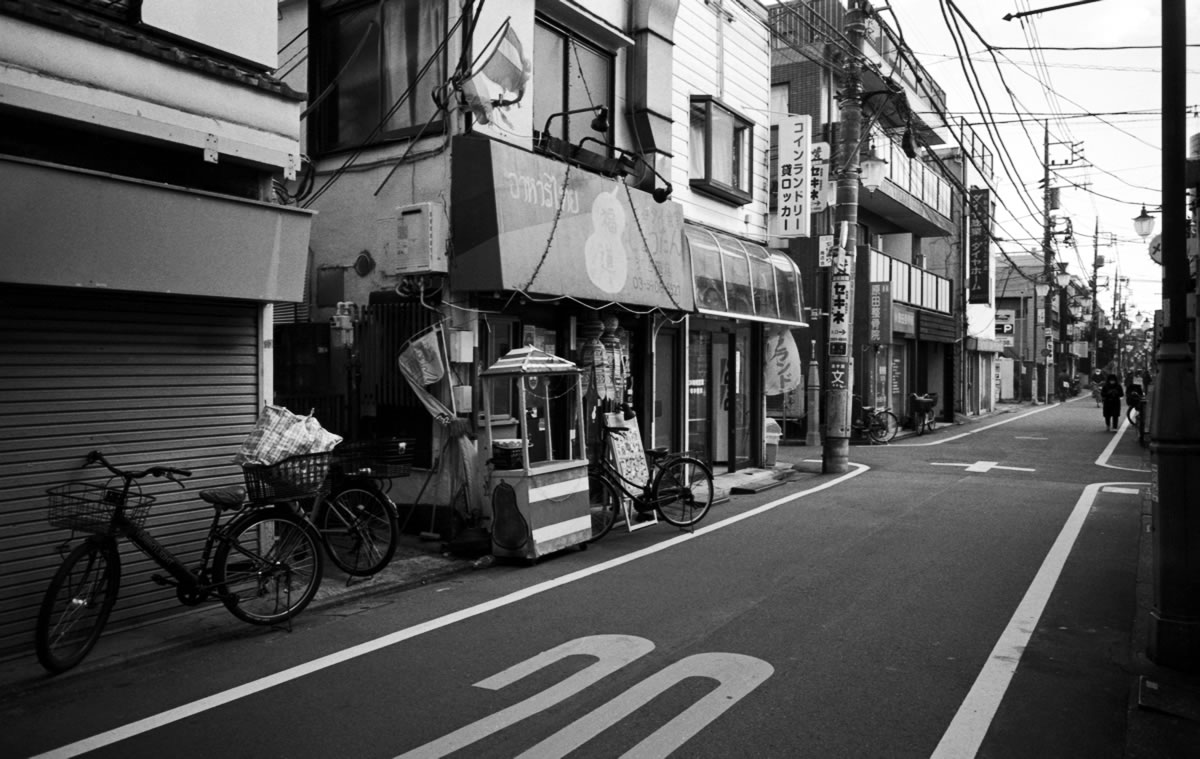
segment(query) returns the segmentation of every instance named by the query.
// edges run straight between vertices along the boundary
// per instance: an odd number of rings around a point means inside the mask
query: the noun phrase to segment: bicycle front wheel
[[[368,576],[376,574],[390,562],[396,551],[399,534],[399,523],[395,509],[382,493],[372,488],[352,486],[333,493],[319,505],[314,515],[314,522],[324,541],[330,558],[338,568],[352,576]]]
[[[615,486],[605,477],[595,474],[588,474],[589,509],[592,527],[591,536],[588,542],[593,542],[600,539],[609,532],[617,520],[620,510],[621,498]]]
[[[101,634],[116,600],[120,582],[120,560],[115,541],[104,539],[89,539],[72,550],[57,571],[44,596],[39,612],[35,633],[37,658],[43,667],[53,673],[61,673],[79,664],[94,646]]]
[[[224,605],[236,617],[251,624],[270,625],[288,620],[302,611],[316,594],[322,578],[323,558],[315,530],[304,520],[284,508],[256,509],[237,520],[227,529],[214,555],[213,576]]]
[[[675,526],[689,527],[700,521],[711,508],[714,493],[713,478],[710,468],[700,460],[687,456],[681,456],[669,460],[659,468],[654,480],[651,495],[655,508],[664,520]]]

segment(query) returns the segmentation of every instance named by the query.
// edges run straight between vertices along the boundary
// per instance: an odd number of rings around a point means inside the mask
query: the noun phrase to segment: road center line
[[[654,554],[761,514],[798,499],[828,489],[870,470],[866,465],[851,463],[852,471],[820,485],[778,499],[712,524],[613,559],[509,594],[387,635],[241,685],[38,755],[32,759],[57,759],[77,756],[196,715],[271,688],[418,636],[526,599]]]
[[[1100,489],[1113,486],[1145,486],[1146,483],[1122,482],[1092,483],[1086,486],[1023,598],[990,654],[988,659],[930,759],[970,759],[975,756],[990,726],[1075,542]]]
[[[1060,404],[1045,405],[1031,409],[1027,412],[1018,414],[1014,412],[1012,417],[948,437],[928,442],[914,443],[903,442],[888,444],[893,448],[930,446],[939,445],[957,440],[1001,426],[1056,407]]]

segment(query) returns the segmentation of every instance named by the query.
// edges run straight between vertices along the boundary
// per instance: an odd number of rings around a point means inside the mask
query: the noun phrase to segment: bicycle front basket
[[[331,453],[326,452],[292,456],[272,465],[244,465],[243,470],[248,494],[250,501],[274,501],[313,497],[320,493],[325,487],[329,470]]]
[[[410,475],[415,441],[410,439],[396,438],[384,438],[371,440],[344,442],[331,452],[336,473],[348,476],[359,475],[382,477],[401,477]]]
[[[105,535],[115,533],[117,525],[113,525],[113,517],[118,507],[123,506],[124,522],[118,524],[142,525],[155,497],[131,491],[125,497],[123,505],[121,489],[91,483],[73,482],[50,488],[46,491],[49,499],[48,521],[51,526]]]

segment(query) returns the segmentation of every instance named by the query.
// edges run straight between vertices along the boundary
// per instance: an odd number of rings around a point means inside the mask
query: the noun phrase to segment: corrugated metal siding
[[[194,471],[186,489],[154,480],[145,490],[158,498],[147,524],[158,538],[190,564],[197,560],[211,511],[194,496],[199,489],[241,481],[241,475],[230,459],[256,420],[259,394],[259,306],[251,303],[52,289],[0,287],[0,656],[32,650],[32,632],[39,600],[60,560],[56,549],[71,533],[47,526],[45,488],[68,481],[99,481],[98,469],[79,469],[88,451],[100,448],[116,465],[134,469],[162,463]],[[155,566],[123,542],[123,585],[110,626],[178,608],[174,594],[149,582]]]

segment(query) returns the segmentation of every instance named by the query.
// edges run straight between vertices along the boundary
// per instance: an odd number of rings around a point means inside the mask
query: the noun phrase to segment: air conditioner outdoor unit
[[[394,275],[412,275],[438,273],[446,273],[448,269],[446,237],[446,214],[441,203],[424,202],[397,207],[392,215],[377,220],[382,273]]]

